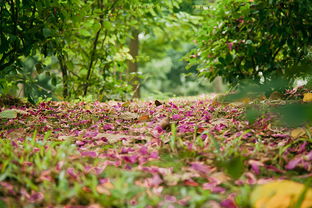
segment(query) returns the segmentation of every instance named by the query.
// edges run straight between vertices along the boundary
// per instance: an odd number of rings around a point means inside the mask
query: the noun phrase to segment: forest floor
[[[312,207],[312,191],[301,184],[309,184],[312,170],[312,140],[309,128],[286,128],[275,124],[275,117],[269,114],[263,115],[252,123],[245,118],[246,102],[224,104],[211,97],[197,97],[192,99],[177,99],[165,101],[135,102],[118,102],[112,101],[105,103],[96,102],[92,103],[44,102],[37,106],[17,107],[13,110],[1,109],[0,119],[0,207],[64,207],[68,208],[131,207],[200,207],[222,208],[248,207],[287,208],[291,203],[299,207]],[[270,187],[262,187],[261,191],[254,189],[261,184],[274,184]]]

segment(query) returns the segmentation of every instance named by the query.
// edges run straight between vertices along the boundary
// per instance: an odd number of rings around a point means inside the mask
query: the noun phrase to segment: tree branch
[[[107,11],[106,9],[106,13],[111,10],[113,10],[113,9],[116,5],[119,0],[115,0],[111,6]]]
[[[63,84],[63,97],[65,98],[69,96],[68,87],[69,89],[68,84],[68,72],[67,65],[66,65],[64,56],[61,52],[58,56],[59,63],[61,68]]]
[[[103,18],[104,16],[102,12],[99,17],[100,17],[100,22],[101,26],[99,30],[97,32],[93,43],[93,47],[91,53],[90,62],[88,67],[87,78],[86,76],[86,81],[84,89],[84,96],[88,95],[87,94],[89,84],[88,82],[91,76],[93,64],[95,60],[96,49],[98,42],[100,34],[103,28]],[[100,1],[99,4],[99,6],[103,12],[103,1]]]

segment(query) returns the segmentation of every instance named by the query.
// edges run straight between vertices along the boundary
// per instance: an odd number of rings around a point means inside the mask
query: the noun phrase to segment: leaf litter
[[[252,202],[248,197],[255,186],[281,180],[295,180],[303,182],[312,175],[312,143],[308,133],[312,129],[304,128],[289,129],[274,125],[274,116],[264,115],[251,123],[245,119],[245,105],[222,104],[214,99],[200,99],[198,100],[173,100],[165,102],[124,102],[92,103],[44,102],[35,107],[19,107],[15,109],[1,109],[0,149],[0,201],[10,207],[34,204],[38,207],[186,207],[263,207],[263,200],[269,200],[266,195],[261,198],[257,193],[261,186],[252,193]],[[278,185],[295,187],[295,182],[288,185],[283,183],[275,182],[277,193],[283,188]],[[309,204],[311,199],[303,199],[303,204]],[[302,189],[302,184],[298,183],[298,189]],[[274,203],[274,197],[269,203]]]

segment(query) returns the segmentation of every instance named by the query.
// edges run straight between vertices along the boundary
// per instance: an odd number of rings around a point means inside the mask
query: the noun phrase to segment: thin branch
[[[81,77],[79,75],[72,71],[68,70],[68,72],[72,74],[81,80]]]
[[[64,59],[64,56],[61,52],[58,56],[59,63],[61,68],[63,84],[63,97],[65,98],[69,96],[68,89],[69,88],[68,85],[68,71],[67,66]]]
[[[88,95],[87,94],[89,84],[88,82],[91,76],[92,71],[92,67],[95,60],[96,49],[98,42],[100,34],[103,28],[103,14],[100,14],[100,22],[101,26],[99,30],[97,32],[93,43],[93,47],[91,53],[90,62],[88,67],[88,71],[87,75],[86,80],[84,91],[84,96]],[[101,1],[100,5],[99,5],[102,10],[103,10],[103,2]]]
[[[113,10],[119,0],[115,0],[111,6],[107,11],[106,9],[106,13],[111,10]]]
[[[286,41],[283,41],[281,45],[280,43],[281,47],[278,48],[273,55],[273,59],[274,61],[276,57],[280,51],[283,47]]]

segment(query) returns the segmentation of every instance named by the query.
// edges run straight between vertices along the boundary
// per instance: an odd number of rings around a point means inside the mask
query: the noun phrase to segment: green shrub
[[[312,38],[311,30],[312,26],[312,2],[308,0],[297,1],[295,0],[218,0],[206,9],[203,14],[204,18],[202,27],[197,38],[198,45],[198,49],[194,50],[188,59],[191,65],[199,64],[198,68],[201,75],[205,76],[212,80],[217,76],[222,76],[224,80],[235,85],[241,80],[246,79],[251,79],[259,83],[263,83],[268,82],[278,77],[284,77],[290,84],[297,77],[301,76],[306,73],[306,66],[312,63],[310,58]]]

